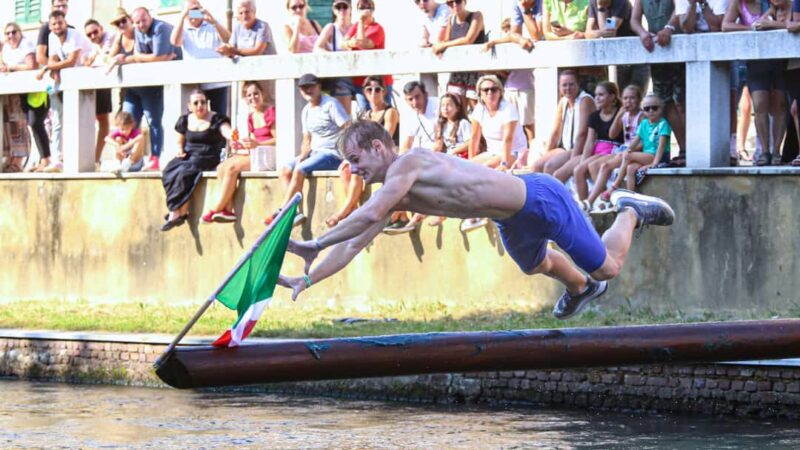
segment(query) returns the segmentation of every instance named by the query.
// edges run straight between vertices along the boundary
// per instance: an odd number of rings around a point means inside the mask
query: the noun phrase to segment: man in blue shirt
[[[165,22],[152,18],[148,10],[142,6],[134,10],[132,17],[135,28],[135,54],[125,57],[124,64],[168,61],[182,58],[181,49],[173,46],[170,42],[170,37],[173,27]],[[163,146],[164,138],[162,122],[163,110],[163,86],[130,87],[126,91],[123,103],[123,111],[130,113],[138,123],[144,115],[150,129],[151,143],[151,155],[143,170],[160,170],[159,159]]]

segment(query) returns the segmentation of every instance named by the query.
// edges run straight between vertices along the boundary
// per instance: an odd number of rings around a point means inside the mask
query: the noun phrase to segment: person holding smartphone
[[[557,40],[584,39],[587,25],[589,4],[589,0],[545,0],[544,5],[542,21],[544,35],[546,40]]]
[[[628,0],[589,0],[588,16],[585,35],[587,39],[606,38],[634,36],[630,26],[630,21],[632,6]]]

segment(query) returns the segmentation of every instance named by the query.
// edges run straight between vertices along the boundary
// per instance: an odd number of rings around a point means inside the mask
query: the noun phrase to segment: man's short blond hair
[[[357,120],[347,127],[342,131],[338,140],[337,148],[343,159],[345,155],[345,150],[347,146],[354,145],[361,149],[371,149],[373,140],[378,140],[382,142],[385,147],[394,150],[396,145],[386,129],[377,122],[369,120]]]

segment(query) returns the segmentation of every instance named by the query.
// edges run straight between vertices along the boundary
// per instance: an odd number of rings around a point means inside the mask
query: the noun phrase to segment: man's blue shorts
[[[572,258],[575,263],[587,273],[592,273],[601,267],[606,257],[606,249],[598,234],[563,184],[551,176],[544,174],[527,174],[519,177],[526,184],[526,199],[524,207],[510,218],[495,221],[505,248],[508,253],[525,273],[531,273],[545,258],[548,241],[553,241]]]

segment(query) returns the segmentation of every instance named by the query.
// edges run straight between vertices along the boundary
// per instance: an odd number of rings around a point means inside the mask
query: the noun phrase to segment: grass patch
[[[276,301],[261,318],[253,335],[262,337],[313,338],[413,333],[579,327],[712,321],[739,319],[766,319],[779,315],[775,311],[763,312],[709,313],[701,311],[689,314],[679,311],[665,313],[629,306],[589,311],[567,321],[560,321],[553,318],[549,310],[533,310],[522,304],[511,302],[492,305],[434,301],[392,301],[355,303],[351,302],[293,303]],[[173,306],[162,303],[132,303],[97,305],[83,301],[67,302],[53,300],[16,302],[9,304],[0,304],[0,328],[34,329],[41,330],[177,334],[196,311],[196,306]],[[216,336],[229,327],[235,319],[235,313],[217,305],[210,309],[191,331],[192,336]],[[354,323],[340,323],[342,318],[354,318],[367,320]]]

